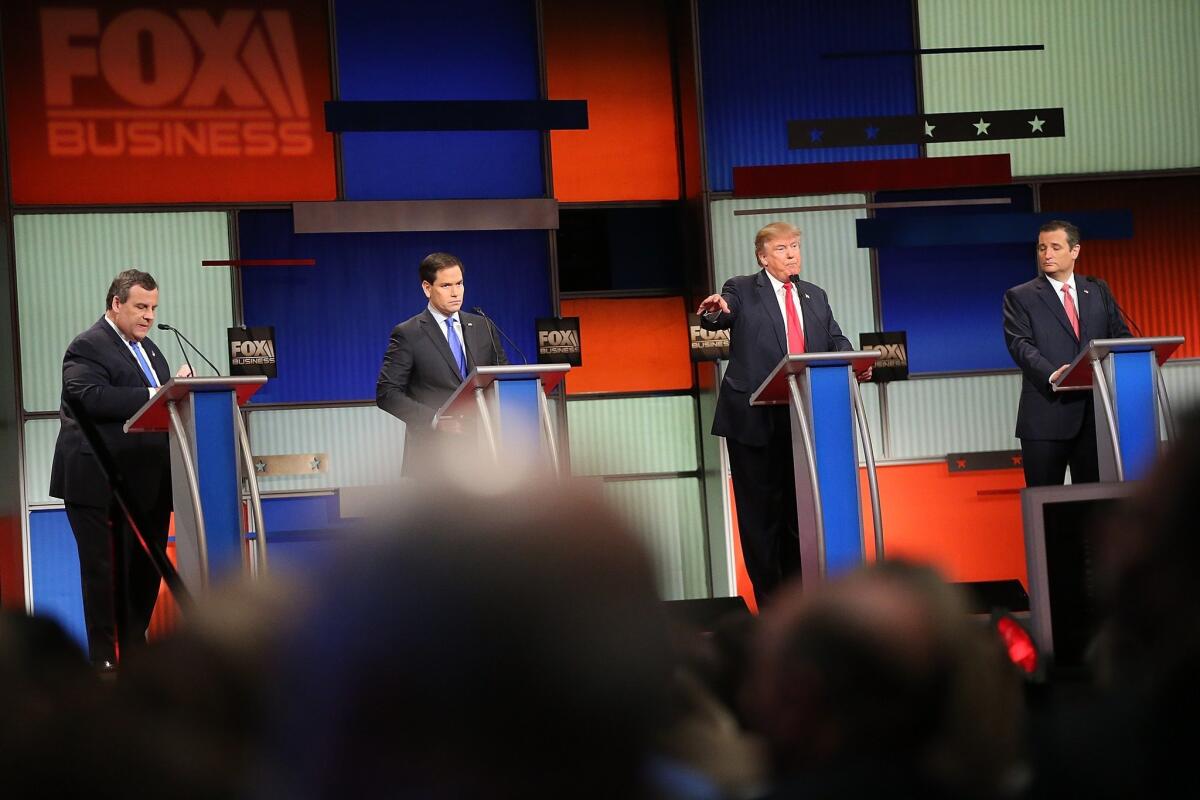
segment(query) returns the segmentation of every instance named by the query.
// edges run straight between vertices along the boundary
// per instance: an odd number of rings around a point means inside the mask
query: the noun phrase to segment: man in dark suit
[[[762,269],[755,274],[733,277],[716,293],[700,303],[701,325],[708,330],[730,329],[730,358],[717,401],[712,433],[726,438],[743,556],[759,605],[788,576],[799,573],[800,562],[789,410],[787,406],[751,406],[748,399],[787,353],[847,351],[854,349],[835,320],[825,292],[820,287],[797,278],[801,268],[800,231],[788,223],[774,222],[759,230],[755,240],[755,253]]]
[[[1080,250],[1080,231],[1070,222],[1057,220],[1044,224],[1039,231],[1037,250],[1041,276],[1006,291],[1003,303],[1004,331],[1007,348],[1024,375],[1017,419],[1016,436],[1021,439],[1022,461],[1027,486],[1062,485],[1069,463],[1073,483],[1096,482],[1099,478],[1093,398],[1091,391],[1053,392],[1052,383],[1092,339],[1130,337],[1130,332],[1105,281],[1073,272]]]
[[[62,499],[78,547],[85,618],[91,661],[101,669],[116,665],[119,651],[122,660],[143,644],[158,593],[160,576],[117,506],[109,485],[65,398],[76,398],[97,428],[133,496],[127,498],[148,539],[165,547],[171,510],[169,447],[166,434],[124,433],[123,423],[140,409],[171,375],[167,362],[147,334],[154,322],[158,300],[157,282],[148,273],[131,269],[118,274],[107,291],[105,315],[71,342],[64,357],[60,430],[53,458],[50,495]],[[190,374],[185,366],[178,374]]]
[[[494,330],[487,318],[461,311],[465,291],[463,264],[457,257],[447,253],[432,253],[423,259],[419,268],[422,289],[429,300],[427,308],[417,315],[397,325],[392,331],[377,382],[377,406],[406,422],[403,473],[408,476],[418,475],[418,465],[426,449],[438,445],[438,433],[462,433],[458,420],[435,420],[436,412],[475,366],[501,365],[509,363]]]

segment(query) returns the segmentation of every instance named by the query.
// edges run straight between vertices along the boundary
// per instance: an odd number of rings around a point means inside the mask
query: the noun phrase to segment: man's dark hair
[[[422,282],[433,284],[436,279],[437,272],[442,269],[458,267],[465,273],[465,269],[460,259],[452,254],[441,252],[436,252],[428,255],[421,261],[419,271]]]
[[[1073,248],[1080,243],[1080,232],[1077,226],[1068,221],[1062,220],[1052,220],[1043,224],[1039,229],[1039,233],[1050,232],[1061,230],[1065,232],[1067,237],[1069,248]]]
[[[113,280],[107,292],[105,310],[111,309],[114,296],[122,303],[128,302],[130,289],[134,286],[140,286],[148,291],[157,290],[157,283],[149,273],[135,269],[128,269],[118,274]]]

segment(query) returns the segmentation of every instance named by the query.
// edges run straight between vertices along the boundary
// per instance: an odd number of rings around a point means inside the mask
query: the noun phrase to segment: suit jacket
[[[1054,393],[1049,383],[1049,376],[1062,365],[1070,363],[1090,340],[1100,338],[1123,338],[1131,335],[1106,283],[1100,279],[1075,273],[1080,334],[1077,338],[1067,317],[1063,303],[1050,282],[1043,275],[1012,288],[1005,293],[1003,307],[1005,341],[1009,351],[1024,376],[1017,419],[1016,436],[1023,439],[1064,440],[1072,438],[1079,433],[1090,405],[1091,392]]]
[[[749,405],[749,398],[787,353],[786,327],[771,281],[764,269],[755,274],[733,277],[726,282],[721,293],[731,310],[711,320],[701,315],[701,326],[709,330],[730,329],[730,358],[717,401],[712,433],[755,446],[767,445],[781,423],[790,434],[786,419],[779,422],[768,407]],[[800,281],[797,288],[802,312],[806,352],[851,351],[853,347],[836,322],[824,290],[812,283]]]
[[[111,499],[111,489],[92,450],[65,400],[68,394],[78,398],[98,429],[134,494],[131,503],[141,498],[147,512],[162,498],[169,499],[170,477],[169,445],[166,433],[124,433],[123,423],[147,402],[149,383],[131,350],[102,316],[96,323],[75,338],[68,347],[63,360],[63,401],[60,408],[60,430],[53,457],[50,495],[78,505],[107,507]],[[146,337],[141,344],[161,385],[171,378],[170,367],[153,341]]]
[[[408,473],[409,455],[429,440],[433,433],[432,423],[437,410],[462,382],[446,336],[427,307],[419,314],[397,325],[392,331],[377,382],[377,406],[406,422],[405,472]],[[494,327],[484,317],[460,311],[459,315],[468,371],[476,366],[501,365],[508,363]]]

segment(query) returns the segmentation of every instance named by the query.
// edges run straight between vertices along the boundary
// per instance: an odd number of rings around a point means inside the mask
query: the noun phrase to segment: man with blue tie
[[[112,490],[66,399],[75,397],[95,426],[133,495],[127,499],[148,540],[163,548],[167,540],[171,503],[169,447],[166,434],[125,434],[123,426],[171,376],[169,365],[148,335],[155,319],[159,290],[152,275],[132,268],[117,275],[108,289],[105,315],[71,342],[64,357],[60,430],[53,458],[50,495],[64,500],[67,516],[77,543],[90,658],[95,666],[106,670],[124,658],[143,644],[158,593],[160,576],[133,533],[113,497]],[[186,365],[177,374],[190,375]]]
[[[504,365],[508,361],[494,329],[487,318],[461,311],[465,291],[463,263],[450,253],[432,253],[423,259],[419,268],[422,289],[429,301],[427,308],[417,315],[395,326],[391,334],[377,382],[377,406],[406,422],[403,475],[416,477],[424,450],[437,444],[436,432],[460,432],[456,420],[442,420],[435,430],[436,412],[475,366]]]
[[[1073,484],[1099,481],[1094,409],[1092,391],[1054,393],[1052,384],[1090,340],[1131,336],[1114,298],[1105,281],[1075,273],[1074,268],[1080,252],[1080,233],[1076,226],[1060,219],[1045,223],[1039,230],[1037,253],[1040,276],[1006,291],[1003,302],[1004,332],[1007,348],[1024,375],[1017,418],[1016,435],[1021,440],[1022,462],[1027,486],[1062,485],[1069,464]]]

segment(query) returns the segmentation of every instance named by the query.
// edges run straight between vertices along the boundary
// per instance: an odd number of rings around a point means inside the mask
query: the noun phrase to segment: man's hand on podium
[[[859,383],[870,381],[873,373],[873,365],[869,365],[866,369],[860,372],[856,373],[856,377]]]
[[[192,371],[190,367],[186,364],[180,366],[174,377],[192,377]]]
[[[1048,381],[1052,384],[1058,379],[1060,375],[1068,369],[1069,364],[1064,364],[1059,368],[1052,373]]]

